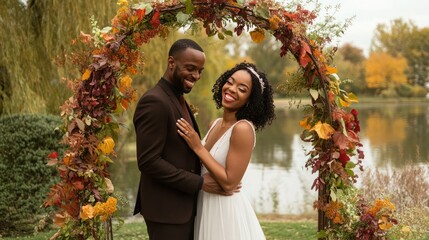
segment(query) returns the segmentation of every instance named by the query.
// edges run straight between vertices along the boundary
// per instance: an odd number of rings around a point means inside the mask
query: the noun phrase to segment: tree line
[[[67,87],[67,80],[79,76],[77,70],[67,65],[60,67],[56,64],[63,54],[70,54],[72,41],[82,33],[91,34],[92,26],[96,25],[102,28],[108,26],[117,9],[116,4],[110,0],[91,1],[79,0],[71,1],[39,0],[29,0],[25,3],[18,0],[5,0],[0,6],[0,85],[0,115],[24,112],[59,114],[62,103],[72,94]],[[362,49],[348,44],[330,50],[336,51],[333,60],[343,81],[344,89],[362,95],[380,95],[388,97],[423,97],[427,93],[429,61],[429,42],[425,41],[429,36],[429,28],[418,28],[412,21],[406,22],[401,19],[396,19],[387,24],[381,23],[376,28],[369,56],[365,57]],[[148,88],[155,84],[164,71],[166,60],[167,48],[174,39],[185,36],[196,39],[206,50],[207,59],[206,68],[203,77],[190,98],[191,102],[197,103],[201,111],[208,111],[200,117],[211,119],[215,113],[205,107],[211,104],[211,87],[220,73],[243,60],[254,62],[261,70],[265,71],[275,87],[278,97],[300,96],[299,71],[294,59],[279,56],[279,44],[271,38],[267,38],[260,44],[253,43],[248,35],[244,34],[239,37],[231,37],[221,41],[215,37],[206,37],[204,33],[197,33],[191,36],[181,32],[170,33],[168,38],[155,38],[142,47],[145,65],[141,68],[133,83],[139,96]],[[328,31],[334,26],[325,24],[323,31]]]

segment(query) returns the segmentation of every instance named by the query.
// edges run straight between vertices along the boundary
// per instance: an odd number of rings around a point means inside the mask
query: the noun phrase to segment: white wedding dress
[[[250,203],[243,192],[236,193],[231,196],[226,196],[208,193],[201,190],[198,197],[197,213],[194,231],[196,240],[260,240],[265,239],[264,234],[254,211]],[[232,130],[236,123],[235,122],[219,139],[213,146],[209,153],[220,163],[225,167],[226,158],[230,144],[230,139]],[[202,142],[204,146],[207,136],[220,119],[217,119],[212,125]],[[208,173],[207,169],[203,166],[201,174]],[[247,122],[254,128],[250,122],[246,121]]]

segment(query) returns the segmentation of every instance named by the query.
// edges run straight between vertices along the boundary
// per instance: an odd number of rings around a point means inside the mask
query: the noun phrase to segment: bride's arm
[[[218,163],[201,143],[196,133],[185,120],[178,120],[178,132],[187,142],[190,147],[198,156],[213,177],[226,192],[234,191],[240,183],[250,161],[255,139],[254,138],[254,134],[252,126],[248,123],[243,121],[236,124],[232,130],[230,141],[230,147],[228,151],[225,167]]]

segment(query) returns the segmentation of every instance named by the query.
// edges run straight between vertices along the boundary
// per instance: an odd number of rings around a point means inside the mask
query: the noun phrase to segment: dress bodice
[[[242,121],[244,121],[251,125],[253,130],[254,136],[254,147],[256,143],[255,131],[252,123],[246,120],[240,120],[235,123],[228,129],[225,132],[215,143],[212,147],[210,151],[210,153],[216,161],[222,165],[224,168],[226,164],[226,160],[230,144],[230,140],[232,132],[232,130],[236,124]],[[220,122],[221,118],[217,118],[214,122],[205,136],[202,141],[202,144],[205,145],[208,136],[214,127]],[[201,173],[201,175],[203,175],[208,172],[206,168],[203,166]]]

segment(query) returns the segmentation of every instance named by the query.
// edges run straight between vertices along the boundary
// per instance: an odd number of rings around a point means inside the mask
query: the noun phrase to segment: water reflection
[[[310,188],[315,177],[310,171],[304,168],[306,160],[305,151],[309,149],[310,145],[301,141],[299,137],[302,130],[298,123],[304,116],[301,110],[285,109],[280,109],[272,125],[257,134],[257,142],[253,156],[247,172],[243,179],[243,192],[247,194],[256,212],[261,213],[299,214],[313,212],[312,203],[316,198],[317,193]],[[381,168],[393,167],[400,168],[408,164],[429,163],[429,103],[391,104],[359,104],[355,106],[359,111],[361,127],[360,139],[363,144],[365,153],[364,166],[368,168],[376,167]],[[115,191],[122,194],[129,202],[121,211],[121,215],[130,216],[135,202],[135,198],[139,180],[139,174],[135,160],[134,136],[127,136],[129,143],[118,153],[120,157],[112,167],[112,179],[115,186]]]

